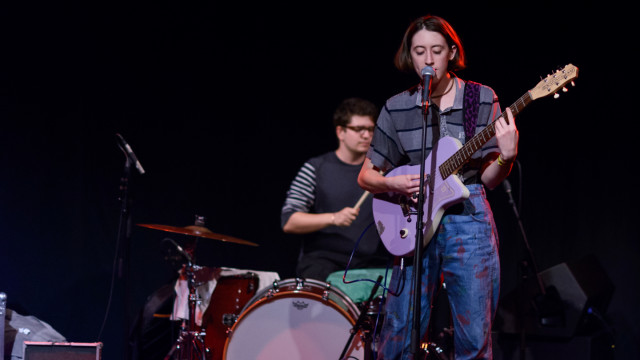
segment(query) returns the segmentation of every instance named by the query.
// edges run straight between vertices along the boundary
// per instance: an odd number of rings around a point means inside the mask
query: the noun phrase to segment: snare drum
[[[265,360],[299,359],[303,360],[320,359],[337,360],[349,344],[344,356],[349,359],[364,359],[365,349],[359,332],[351,340],[351,330],[359,315],[359,311],[355,304],[341,291],[330,284],[314,280],[288,279],[274,282],[272,287],[263,289],[247,304],[229,333],[225,346],[224,360],[244,360],[248,359]]]

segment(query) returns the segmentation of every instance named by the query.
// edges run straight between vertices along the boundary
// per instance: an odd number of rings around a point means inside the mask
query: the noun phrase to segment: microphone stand
[[[538,275],[538,270],[533,254],[532,250],[527,239],[526,233],[516,205],[512,195],[512,191],[510,183],[507,178],[503,182],[503,186],[509,198],[509,202],[512,206],[513,211],[519,226],[520,231],[525,245],[525,249],[527,254],[528,264],[526,259],[525,262],[525,266],[530,263],[531,269],[536,275],[538,288],[542,295],[545,295],[546,291],[542,281]]]
[[[125,152],[126,158],[123,174],[120,184],[120,189],[121,193],[119,199],[121,203],[120,215],[118,231],[118,243],[122,245],[118,250],[118,278],[123,280],[123,316],[124,354],[124,359],[130,359],[129,342],[129,311],[128,306],[130,301],[129,284],[129,267],[131,224],[130,207],[129,190],[129,179],[131,172],[131,162],[129,157]]]
[[[414,359],[418,359],[418,353],[421,349],[420,328],[420,320],[421,310],[420,305],[421,301],[421,282],[423,243],[424,234],[423,229],[425,177],[426,147],[426,127],[429,104],[429,97],[423,94],[422,146],[421,151],[420,174],[420,182],[418,196],[416,235],[413,261],[414,295],[414,308],[412,321],[411,340],[411,350]],[[431,218],[433,196],[429,196],[428,218]],[[432,193],[432,181],[433,177],[428,176],[429,182],[429,189]],[[424,84],[422,92],[429,91],[429,84]],[[435,156],[431,157],[435,160]]]
[[[559,297],[555,288],[551,287],[547,290],[544,285],[539,275],[538,269],[521,220],[518,209],[513,198],[511,185],[507,178],[503,182],[503,186],[507,194],[519,227],[525,247],[527,259],[523,260],[521,264],[522,278],[519,294],[518,310],[520,317],[520,347],[519,358],[525,360],[526,337],[525,314],[523,302],[526,297],[525,285],[529,279],[527,274],[532,273],[535,278],[539,295],[535,297],[534,302],[535,310],[541,314],[539,321],[541,325],[553,325],[557,323],[559,317],[561,318],[563,314],[558,314]],[[547,314],[548,310],[552,312]]]

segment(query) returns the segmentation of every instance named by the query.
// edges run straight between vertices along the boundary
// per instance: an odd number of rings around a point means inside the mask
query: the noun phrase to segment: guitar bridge
[[[398,204],[400,207],[403,214],[403,217],[406,217],[408,222],[412,222],[410,216],[413,215],[417,214],[417,212],[414,208],[415,203],[407,197],[406,196],[402,196],[399,201]]]

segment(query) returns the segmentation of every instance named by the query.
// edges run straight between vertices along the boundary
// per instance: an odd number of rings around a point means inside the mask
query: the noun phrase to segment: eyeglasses
[[[365,130],[366,131],[372,134],[374,132],[375,126],[367,127],[369,126],[354,126],[346,125],[344,127],[353,131],[360,134],[364,134]]]

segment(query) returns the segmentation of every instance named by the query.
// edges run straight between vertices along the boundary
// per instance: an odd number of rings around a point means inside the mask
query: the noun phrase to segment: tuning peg
[[[555,93],[553,97],[555,99],[557,99],[561,96],[557,93]]]
[[[562,90],[563,92],[567,92],[569,90],[565,87],[563,87]]]
[[[574,87],[575,86],[575,82],[573,81],[571,81],[571,85]]]

